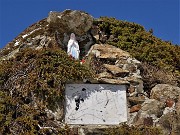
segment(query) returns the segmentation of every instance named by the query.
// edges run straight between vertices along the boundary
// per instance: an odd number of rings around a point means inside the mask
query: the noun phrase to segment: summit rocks
[[[55,28],[56,29],[60,32],[62,33],[63,32],[65,33],[72,32],[76,33],[78,35],[82,35],[86,34],[86,33],[92,26],[93,21],[93,17],[86,13],[81,11],[74,10],[66,10],[63,12],[50,12],[48,18],[47,17],[47,22],[48,22],[51,28]]]

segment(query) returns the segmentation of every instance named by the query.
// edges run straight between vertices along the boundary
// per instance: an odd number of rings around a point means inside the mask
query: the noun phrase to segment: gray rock
[[[38,45],[40,41],[40,35],[36,36],[32,41],[33,46],[34,45]]]
[[[144,93],[144,89],[143,82],[142,80],[139,80],[139,84],[137,85],[136,86],[136,92],[139,93]]]
[[[80,49],[85,51],[84,54],[87,54],[90,48],[95,42],[92,37],[90,33],[87,33],[81,36],[77,36],[78,41],[80,46]],[[83,53],[82,50],[81,53]],[[81,49],[82,48],[84,49]]]
[[[132,124],[137,125],[143,125],[147,117],[148,118],[152,118],[154,122],[163,115],[163,111],[164,105],[163,103],[157,100],[153,99],[147,99],[141,106],[141,108],[137,114],[134,120],[133,119],[134,123]]]
[[[171,135],[169,134],[174,135],[180,135],[180,115],[179,115],[174,112],[170,112],[170,113],[163,115],[156,124],[156,126],[160,127],[162,130],[164,135]]]
[[[115,61],[121,58],[125,59],[124,58],[128,59],[126,58],[130,57],[130,54],[129,53],[118,48],[114,46],[106,44],[95,44],[95,46],[94,44],[90,50],[91,52],[95,54],[97,58],[104,59],[115,60]]]
[[[93,21],[93,17],[90,15],[84,12],[75,10],[66,10],[62,12],[50,12],[48,17],[47,20],[48,24],[49,22],[49,27],[51,28],[55,28],[61,32],[62,33],[68,32],[69,33],[73,32],[74,33],[78,35],[82,35],[86,33],[92,26]]]
[[[19,48],[16,49],[11,52],[6,56],[4,56],[4,60],[9,60],[10,58],[14,58],[17,53],[19,52]]]
[[[166,84],[159,84],[155,86],[151,91],[150,98],[152,98],[160,101],[165,103],[168,98],[175,99],[173,100],[178,100],[180,93],[180,88],[178,87]]]
[[[68,34],[66,33],[63,34],[64,37],[62,43],[63,41],[63,45],[67,45],[70,38]]]
[[[103,66],[115,76],[122,77],[124,77],[128,75],[129,73],[129,71],[127,70],[125,70],[114,65],[104,64]]]
[[[43,46],[44,46],[47,41],[47,40],[46,36],[42,36],[41,38],[40,45]]]

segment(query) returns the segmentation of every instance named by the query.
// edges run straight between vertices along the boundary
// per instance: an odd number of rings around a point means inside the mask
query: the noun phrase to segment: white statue
[[[79,54],[80,52],[78,42],[76,40],[75,34],[73,33],[71,33],[70,40],[68,42],[67,51],[68,55],[72,56],[74,58],[77,60],[79,59]]]

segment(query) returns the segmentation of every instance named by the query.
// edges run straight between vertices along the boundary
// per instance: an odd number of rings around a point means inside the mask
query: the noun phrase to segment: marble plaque
[[[65,114],[65,123],[70,124],[97,124],[112,125],[116,125],[122,122],[126,122],[127,120],[127,112],[126,91],[126,86],[124,85],[120,85],[100,84],[68,84],[66,85],[65,96],[66,103]]]

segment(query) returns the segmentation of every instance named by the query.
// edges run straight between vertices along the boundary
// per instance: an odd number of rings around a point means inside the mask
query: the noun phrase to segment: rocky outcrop
[[[134,91],[130,94],[132,95],[136,95],[138,93],[143,93],[143,81],[141,80],[140,69],[140,62],[134,58],[130,56],[131,55],[127,52],[115,47],[111,45],[105,44],[94,44],[90,49],[87,56],[87,60],[86,60],[89,66],[93,68],[96,73],[97,80],[102,83],[119,84],[126,84],[127,86],[127,88],[129,88],[132,90],[134,87]]]
[[[158,127],[162,130],[164,135],[171,134],[179,135],[180,133],[180,129],[179,131],[180,125],[180,105],[180,93],[179,95],[180,88],[171,85],[165,84],[157,84],[151,91],[150,98],[152,99],[147,98],[135,97],[129,97],[129,101],[131,105],[135,105],[130,108],[130,112],[129,119],[127,123],[130,125],[134,125],[141,126],[148,124],[148,126],[154,126]]]
[[[48,22],[50,26],[49,27],[57,29],[59,32],[64,33],[70,33],[72,32],[77,34],[78,35],[82,35],[86,34],[86,33],[92,26],[93,21],[93,17],[86,13],[81,11],[73,10],[66,10],[62,12],[50,12],[48,18],[47,17],[47,22]]]
[[[124,85],[128,85],[131,84],[127,81],[122,79],[123,80],[115,79],[101,78],[100,78],[97,80],[101,83],[114,84]]]

